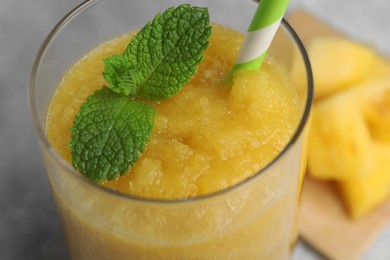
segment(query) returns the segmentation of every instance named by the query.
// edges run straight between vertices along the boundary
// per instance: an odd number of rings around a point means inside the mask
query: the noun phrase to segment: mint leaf
[[[197,69],[197,65],[202,61],[204,50],[208,47],[211,30],[209,23],[209,16],[206,8],[192,7],[189,5],[181,5],[176,8],[169,8],[162,14],[157,14],[156,17],[134,36],[123,55],[123,59],[116,57],[105,60],[106,67],[105,78],[110,84],[110,88],[114,91],[135,97],[156,102],[168,98],[178,92],[190,79]]]
[[[149,141],[152,132],[155,112],[153,108],[141,102],[130,101],[128,97],[118,94],[104,87],[103,89],[96,91],[94,95],[90,96],[82,106],[75,118],[73,127],[71,128],[72,140],[69,145],[72,149],[73,166],[83,174],[98,182],[114,179],[124,172],[137,160],[139,156],[144,150],[145,144]]]
[[[110,89],[120,94],[128,96],[134,97],[136,93],[136,86],[133,81],[131,76],[134,65],[127,58],[122,55],[114,55],[110,57],[103,60],[105,64],[105,72],[103,72],[103,76],[110,85]]]
[[[81,107],[75,117],[73,126],[70,130],[72,139],[69,145],[72,151],[72,163],[81,173],[98,182],[114,179],[128,170],[137,160],[139,156],[144,150],[152,135],[155,110],[143,102],[148,101],[156,102],[169,97],[178,92],[190,79],[197,70],[197,65],[202,61],[204,50],[208,47],[211,30],[207,9],[185,5],[181,5],[176,8],[169,8],[163,14],[159,14],[133,37],[124,53],[104,59],[105,69],[103,75],[109,85],[94,93]]]

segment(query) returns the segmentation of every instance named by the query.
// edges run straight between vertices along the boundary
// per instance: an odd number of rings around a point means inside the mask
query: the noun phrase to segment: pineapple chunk
[[[314,106],[313,111],[311,129],[309,136],[308,168],[311,175],[319,179],[344,180],[357,178],[368,174],[374,163],[372,153],[372,145],[373,141],[377,141],[381,143],[390,143],[390,77],[370,81],[317,102]]]
[[[389,197],[390,187],[390,164],[389,160],[390,156],[390,145],[386,145],[376,142],[374,142],[371,155],[375,162],[372,166],[367,175],[344,181],[340,181],[338,184],[342,195],[347,205],[349,213],[352,218],[359,218],[373,209],[383,202]]]
[[[309,134],[308,153],[308,169],[311,175],[318,179],[332,179],[340,180],[353,178],[356,176],[364,175],[371,162],[370,163],[371,146],[370,133],[358,105],[359,100],[353,99],[353,93],[347,92],[338,94],[314,104],[311,127]]]
[[[388,198],[390,194],[390,76],[365,82],[320,101],[314,105],[311,128],[309,135],[308,156],[308,170],[310,174],[318,179],[324,179],[335,180],[346,203],[352,218],[358,218],[371,210]]]
[[[375,53],[372,48],[340,37],[332,37],[326,36],[314,39],[308,44],[307,48],[312,67],[315,87],[315,101],[313,109],[311,127],[309,134],[308,153],[308,171],[314,178],[335,181],[352,217],[357,218],[368,212],[384,201],[390,194],[390,63]],[[295,64],[292,68],[292,79],[298,82],[304,82],[304,68]]]
[[[308,52],[313,70],[315,90],[315,99],[323,98],[343,89],[345,89],[367,78],[372,71],[371,69],[376,61],[376,53],[369,47],[338,37],[319,37],[310,42],[308,46]]]

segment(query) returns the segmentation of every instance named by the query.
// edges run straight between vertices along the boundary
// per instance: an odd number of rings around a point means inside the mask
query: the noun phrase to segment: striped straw
[[[288,6],[289,0],[260,0],[256,12],[245,37],[243,44],[240,50],[236,61],[227,78],[227,82],[231,82],[235,72],[242,69],[249,70],[255,70],[260,69],[262,63],[266,55],[268,49],[284,15]]]

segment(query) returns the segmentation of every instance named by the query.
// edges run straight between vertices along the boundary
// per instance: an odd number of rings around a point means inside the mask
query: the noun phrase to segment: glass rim
[[[217,197],[235,190],[259,177],[284,156],[297,141],[305,129],[309,119],[313,98],[313,78],[312,71],[308,55],[304,46],[298,35],[284,17],[282,20],[280,26],[290,37],[298,49],[306,70],[307,90],[307,95],[303,113],[292,137],[282,151],[270,162],[264,167],[251,176],[232,186],[225,189],[194,197],[186,198],[164,199],[159,199],[143,197],[127,194],[104,187],[94,182],[74,169],[71,164],[64,160],[60,154],[54,149],[47,139],[44,130],[41,126],[37,115],[36,102],[34,94],[36,89],[36,78],[42,59],[55,36],[60,32],[62,28],[76,16],[84,10],[101,1],[102,0],[86,0],[67,13],[53,28],[46,37],[40,47],[36,55],[32,68],[29,81],[28,92],[28,97],[30,114],[34,128],[39,140],[44,147],[50,154],[60,165],[67,172],[93,188],[98,189],[105,193],[125,199],[137,202],[161,204],[176,204],[183,203],[198,202]],[[259,1],[253,0],[257,5]]]

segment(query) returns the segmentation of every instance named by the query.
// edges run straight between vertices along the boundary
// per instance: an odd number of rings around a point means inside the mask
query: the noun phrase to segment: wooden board
[[[317,181],[310,178],[306,177],[302,193],[302,198],[300,207],[299,226],[300,237],[326,257],[333,260],[343,259],[349,259],[347,260],[359,259],[364,252],[370,245],[376,236],[390,220],[390,201],[386,202],[374,211],[360,219],[353,221],[347,215],[343,204],[337,191],[331,182]],[[339,33],[314,17],[303,11],[298,11],[291,14],[287,19],[295,29],[302,40],[306,44],[315,37],[323,35],[340,35]]]

